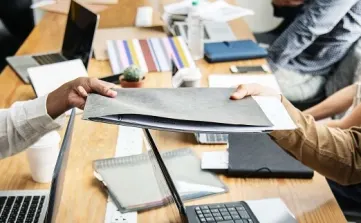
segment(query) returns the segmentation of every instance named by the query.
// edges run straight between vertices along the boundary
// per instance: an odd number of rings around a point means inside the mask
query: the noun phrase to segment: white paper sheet
[[[28,71],[31,81],[34,88],[38,97],[48,94],[58,88],[62,85],[66,83],[79,77],[87,77],[88,75],[87,71],[83,64],[83,62],[79,59],[74,60],[62,62],[46,65],[35,67],[29,68]]]
[[[268,129],[271,130],[291,130],[296,128],[296,126],[286,110],[283,105],[280,101],[279,98],[274,97],[262,96],[253,96],[253,97],[259,105],[268,118],[272,123],[274,126]]]
[[[176,181],[175,183],[179,193],[180,193],[180,195],[188,194],[198,192],[205,192],[220,193],[225,191],[225,189],[217,187],[199,184],[191,183],[184,181]]]
[[[274,75],[269,74],[265,75],[256,74],[252,75],[220,75],[214,74],[216,75],[210,75],[209,78],[209,86],[212,87],[231,88],[236,87],[241,84],[248,84],[255,83],[269,87],[270,87],[276,90],[280,93],[281,93],[281,91],[278,83]]]
[[[204,169],[208,170],[213,169],[228,169],[229,157],[228,151],[215,151],[211,152],[204,152],[202,155],[201,168]]]
[[[199,7],[201,13],[200,15],[203,20],[219,22],[226,22],[245,16],[254,14],[253,10],[243,8],[238,6],[231,5],[227,3],[222,0],[219,0],[211,3],[207,1],[200,1]],[[183,15],[187,15],[192,4],[192,0],[186,0],[170,4],[164,6],[165,13],[172,14]]]
[[[204,20],[222,22],[226,22],[242,17],[255,14],[252,10],[243,8],[238,6],[231,5],[221,0],[219,0],[215,2],[210,4],[206,7],[202,8],[201,13],[201,18]]]

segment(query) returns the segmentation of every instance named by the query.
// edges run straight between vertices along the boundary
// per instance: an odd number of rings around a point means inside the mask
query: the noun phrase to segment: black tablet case
[[[232,176],[243,177],[280,178],[312,178],[314,174],[312,169],[305,166],[282,149],[266,134],[262,133],[244,133],[242,134],[231,134],[229,137],[229,164],[228,175]]]

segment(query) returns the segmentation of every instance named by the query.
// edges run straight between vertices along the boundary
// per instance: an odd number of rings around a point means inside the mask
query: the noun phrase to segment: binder
[[[266,178],[270,177],[275,178],[312,178],[314,174],[313,170],[305,166],[282,149],[266,134],[258,133],[253,134],[231,134],[229,137],[229,158],[228,175],[240,177],[255,177]]]
[[[263,58],[267,56],[267,51],[263,48],[259,46],[251,40],[240,40],[236,41],[228,41],[212,43],[205,43],[205,58],[209,63],[222,62],[230,61],[243,60],[259,58]]]
[[[99,160],[94,161],[93,166],[98,179],[100,179],[106,187],[109,194],[112,199],[122,213],[132,211],[140,211],[162,206],[168,204],[170,192],[166,190],[166,185],[162,178],[155,159],[152,160],[152,153],[146,153],[144,154]],[[218,177],[212,173],[200,170],[200,161],[196,156],[191,149],[178,149],[168,151],[161,153],[165,163],[179,192],[183,200],[189,200],[220,193],[226,193],[228,189]]]

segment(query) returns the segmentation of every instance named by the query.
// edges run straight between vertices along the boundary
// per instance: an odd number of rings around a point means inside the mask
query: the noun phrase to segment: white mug
[[[38,141],[28,148],[27,152],[27,156],[30,169],[33,180],[39,183],[47,183],[51,182],[55,165],[56,163],[59,152],[59,143],[61,139],[59,133],[55,131],[52,131],[41,137]]]

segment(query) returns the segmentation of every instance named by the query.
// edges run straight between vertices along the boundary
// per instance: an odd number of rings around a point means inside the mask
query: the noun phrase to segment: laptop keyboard
[[[228,142],[228,134],[206,134],[206,138],[208,142]]]
[[[58,62],[66,61],[66,60],[63,56],[58,53],[54,53],[56,54],[47,54],[35,56],[31,56],[41,65],[52,64]]]
[[[220,204],[208,205],[196,206],[195,211],[200,222],[203,223],[211,222],[213,223],[217,222],[218,223],[257,223],[251,216],[244,204],[243,205],[241,201],[236,203],[230,203]]]
[[[228,134],[219,134],[199,133],[195,133],[195,136],[198,142],[204,144],[227,144],[228,142]]]
[[[22,222],[27,223],[38,222],[40,217],[41,211],[43,207],[45,199],[45,196],[11,196],[7,197],[0,197],[0,223],[7,222],[17,222],[21,223]]]

